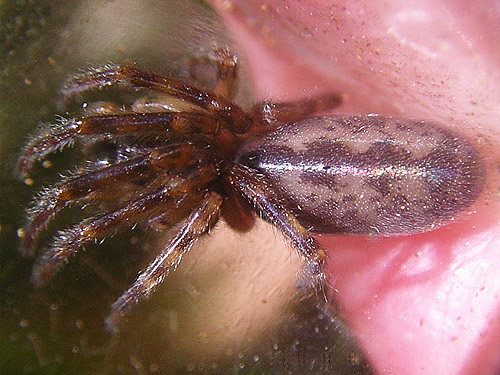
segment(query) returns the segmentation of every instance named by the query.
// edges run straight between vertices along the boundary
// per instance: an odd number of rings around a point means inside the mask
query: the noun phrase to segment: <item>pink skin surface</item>
[[[335,91],[345,94],[346,101],[337,113],[379,113],[439,121],[468,137],[483,155],[488,169],[484,194],[467,214],[442,228],[418,235],[386,238],[368,238],[349,236],[324,236],[320,239],[329,252],[329,279],[343,315],[350,323],[377,374],[492,374],[500,371],[500,303],[498,296],[500,289],[500,235],[498,197],[498,125],[500,118],[500,75],[498,69],[500,38],[500,9],[495,1],[392,1],[289,1],[285,0],[247,1],[212,0],[212,5],[223,16],[239,47],[250,74],[257,98],[288,99],[321,91]]]

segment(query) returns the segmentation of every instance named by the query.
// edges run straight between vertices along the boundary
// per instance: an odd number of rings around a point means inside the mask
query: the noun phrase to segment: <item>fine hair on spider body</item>
[[[40,233],[61,210],[73,204],[90,204],[101,201],[116,203],[114,208],[94,215],[69,228],[61,230],[36,263],[33,270],[33,281],[38,286],[45,284],[85,244],[105,237],[122,228],[144,221],[153,228],[169,229],[180,222],[180,228],[165,247],[112,306],[107,322],[108,328],[114,331],[122,317],[136,304],[150,295],[198,239],[212,230],[221,217],[237,231],[247,231],[253,226],[256,214],[274,226],[287,238],[306,264],[300,282],[310,288],[322,288],[325,283],[325,263],[327,255],[312,233],[335,233],[392,235],[418,233],[441,226],[468,209],[481,193],[484,181],[484,166],[479,154],[467,140],[436,123],[373,115],[310,117],[341,104],[341,96],[332,92],[291,102],[274,103],[265,101],[245,110],[233,102],[237,89],[238,59],[225,49],[217,49],[202,62],[210,61],[217,73],[217,81],[211,90],[200,89],[183,81],[128,66],[108,65],[71,78],[61,89],[66,99],[89,90],[115,84],[134,89],[141,89],[170,97],[171,101],[136,105],[119,111],[113,103],[101,103],[94,112],[42,126],[28,142],[19,159],[19,174],[26,175],[36,161],[77,141],[90,143],[104,136],[115,141],[119,156],[113,162],[103,163],[98,161],[73,173],[40,193],[29,208],[21,251],[28,256],[34,254]]]

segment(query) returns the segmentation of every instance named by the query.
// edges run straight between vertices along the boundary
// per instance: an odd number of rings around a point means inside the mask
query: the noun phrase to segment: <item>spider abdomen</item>
[[[336,116],[314,117],[281,126],[263,138],[244,145],[238,154],[236,162],[256,170],[265,176],[275,185],[283,205],[290,209],[303,225],[316,232],[366,234],[405,234],[425,231],[444,224],[470,207],[482,191],[484,179],[484,166],[479,154],[468,141],[437,124],[431,122],[371,115],[357,116]]]

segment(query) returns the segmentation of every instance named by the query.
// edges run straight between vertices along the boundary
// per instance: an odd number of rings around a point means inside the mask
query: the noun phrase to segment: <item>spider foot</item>
[[[327,302],[328,300],[327,292],[328,290],[328,285],[325,274],[317,264],[306,264],[299,270],[296,276],[296,286],[299,291],[300,292],[306,295],[313,293],[319,296]]]

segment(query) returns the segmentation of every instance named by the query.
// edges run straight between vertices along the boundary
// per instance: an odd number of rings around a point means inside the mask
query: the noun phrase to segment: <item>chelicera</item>
[[[41,192],[29,208],[22,248],[26,254],[33,254],[40,233],[61,210],[72,204],[88,204],[103,201],[116,205],[108,211],[98,213],[59,233],[34,266],[33,279],[36,285],[43,285],[86,243],[104,238],[119,229],[143,222],[154,228],[167,229],[181,222],[178,232],[155,259],[113,305],[107,324],[113,330],[123,315],[152,292],[198,239],[211,231],[222,217],[235,230],[246,231],[253,226],[256,214],[276,227],[292,244],[306,264],[300,277],[303,286],[316,287],[324,285],[324,267],[327,256],[312,233],[405,234],[426,231],[446,223],[469,207],[481,193],[484,177],[484,167],[480,156],[466,140],[441,126],[430,122],[370,115],[310,117],[314,114],[341,104],[340,95],[328,93],[310,99],[281,103],[262,102],[245,111],[233,102],[237,89],[237,59],[224,49],[217,49],[209,58],[217,73],[217,81],[211,90],[200,89],[183,81],[147,72],[131,66],[105,66],[74,77],[62,87],[63,96],[70,97],[88,90],[116,84],[168,95],[169,99],[156,102],[138,103],[122,110],[112,105],[102,105],[93,113],[42,126],[27,144],[19,160],[21,173],[25,175],[36,161],[76,140],[92,143],[105,137],[116,142],[117,154],[113,160],[95,161]]]

